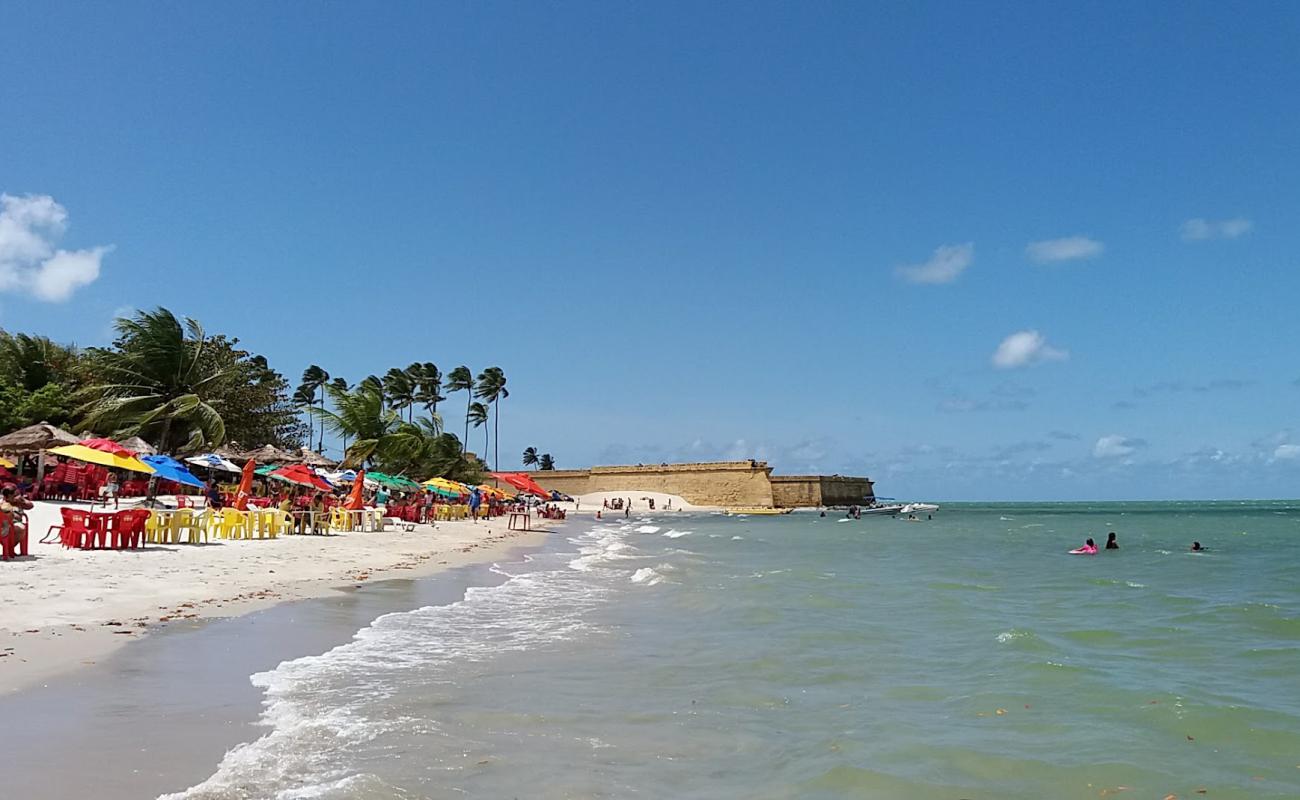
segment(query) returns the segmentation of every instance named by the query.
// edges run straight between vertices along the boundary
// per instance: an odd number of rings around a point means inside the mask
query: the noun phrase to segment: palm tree
[[[489,417],[489,408],[485,404],[478,402],[472,402],[467,412],[467,424],[471,424],[476,428],[487,424]],[[488,430],[485,426],[485,455],[488,448]]]
[[[509,397],[509,391],[505,388],[507,380],[502,370],[498,367],[489,367],[478,376],[478,384],[474,392],[475,396],[487,401],[495,410],[493,415],[494,433],[493,438],[496,444],[493,462],[494,469],[499,469],[499,400]]]
[[[334,377],[327,386],[332,387],[333,391],[346,393],[351,391],[353,387],[343,377]],[[348,446],[348,436],[345,434],[341,436],[342,442],[342,448],[345,454]],[[324,426],[322,422],[322,439]]]
[[[322,368],[313,364],[308,367],[303,373],[301,383],[295,393],[294,400],[301,404],[301,397],[307,398],[305,405],[309,406],[313,404],[319,390],[321,407],[323,408],[325,399],[323,388],[330,379],[329,373]],[[323,437],[324,429],[322,425],[317,451],[323,450]]]
[[[452,370],[446,377],[445,387],[448,392],[465,391],[467,396],[467,407],[464,438],[462,440],[462,453],[467,446],[468,440],[469,422],[468,414],[473,395],[474,383],[473,375],[467,366],[462,365]]]
[[[555,469],[555,463],[551,454],[545,453],[540,456],[539,463],[539,469],[545,471],[551,471]]]
[[[421,445],[423,434],[420,426],[403,420],[395,409],[385,407],[382,393],[370,382],[364,381],[356,389],[349,391],[341,389],[334,384],[325,384],[335,410],[312,408],[309,412],[321,419],[323,425],[341,436],[354,438],[353,444],[345,449],[344,466],[353,468],[365,465],[373,465],[377,460],[396,461],[412,457]],[[431,421],[427,421],[430,426],[436,425]]]
[[[84,403],[76,412],[82,417],[81,428],[117,436],[140,436],[163,452],[190,451],[221,444],[225,437],[225,424],[220,414],[208,401],[225,380],[237,376],[237,368],[217,366],[206,352],[207,338],[201,325],[191,318],[179,319],[170,311],[161,307],[149,312],[137,312],[133,317],[117,319],[113,324],[119,336],[111,349],[94,348],[86,352],[96,381],[75,393]]]
[[[443,375],[433,362],[413,363],[407,370],[415,387],[414,402],[422,406],[431,414],[437,412],[437,404],[446,399],[441,393]]]
[[[537,465],[539,461],[538,456],[538,450],[534,447],[528,447],[523,451],[522,462],[525,467]]]
[[[43,336],[33,336],[23,333],[11,334],[0,330],[0,371],[14,378],[19,385],[28,392],[34,392],[49,384],[68,379],[77,359],[76,347],[60,345]]]
[[[400,413],[403,409],[413,408],[415,387],[407,372],[398,368],[390,368],[382,380],[383,388],[391,407]]]

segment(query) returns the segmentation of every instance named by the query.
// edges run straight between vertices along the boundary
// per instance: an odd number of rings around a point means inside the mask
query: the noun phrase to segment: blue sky
[[[561,466],[754,456],[787,471],[872,475],[882,495],[942,499],[1300,496],[1300,343],[1297,211],[1300,207],[1300,11],[1290,4],[892,4],[114,4],[52,3],[0,5],[0,191],[11,196],[0,224],[0,326],[93,345],[105,342],[115,312],[162,304],[239,338],[293,379],[311,362],[353,380],[416,360],[505,369],[512,394],[502,412],[501,449],[506,467],[529,444],[553,453]],[[461,429],[460,398],[443,407],[449,429]]]

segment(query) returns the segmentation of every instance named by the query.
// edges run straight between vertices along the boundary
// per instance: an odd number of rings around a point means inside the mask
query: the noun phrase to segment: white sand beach
[[[538,543],[545,533],[508,531],[505,518],[486,522],[459,521],[417,526],[413,532],[398,530],[325,536],[285,536],[268,540],[214,541],[210,544],[149,545],[137,550],[67,550],[57,544],[37,543],[59,519],[60,504],[41,502],[31,511],[30,556],[0,564],[0,694],[39,684],[44,679],[100,660],[116,648],[162,626],[192,624],[206,617],[238,615],[279,602],[317,596],[378,579],[421,576],[464,565],[492,561],[514,548]]]

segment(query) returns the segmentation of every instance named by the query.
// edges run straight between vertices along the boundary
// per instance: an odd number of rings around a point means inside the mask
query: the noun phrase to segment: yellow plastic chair
[[[233,509],[222,509],[219,521],[219,536],[223,539],[239,539],[247,536],[249,522],[247,513]]]
[[[328,526],[330,530],[337,532],[345,532],[351,530],[351,517],[348,511],[340,506],[336,506],[331,509]]]
[[[168,533],[171,543],[180,543],[183,532],[188,543],[196,543],[199,535],[206,532],[201,531],[200,521],[196,519],[194,511],[190,509],[178,509],[172,513]]]
[[[281,534],[289,534],[293,532],[294,526],[294,518],[290,513],[278,510],[276,511],[268,512],[265,519],[266,526],[265,531],[270,538],[276,538]]]
[[[150,512],[145,527],[145,542],[159,544],[166,542],[170,526],[169,515],[154,510]]]

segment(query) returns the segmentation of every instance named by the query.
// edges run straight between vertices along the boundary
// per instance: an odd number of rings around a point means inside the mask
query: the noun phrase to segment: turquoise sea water
[[[229,752],[212,778],[179,797],[380,798],[1094,798],[1118,793],[1128,797],[1294,798],[1300,795],[1300,506],[1282,502],[946,506],[930,523],[873,518],[847,522],[806,513],[782,517],[653,514],[614,521],[573,520],[527,561],[497,565],[501,584],[472,590],[462,603],[382,616],[345,646],[252,677],[266,692],[265,736]],[[1122,549],[1090,557],[1064,554],[1090,536],[1100,541],[1117,530]],[[1186,552],[1195,538],[1211,549],[1202,555]]]

